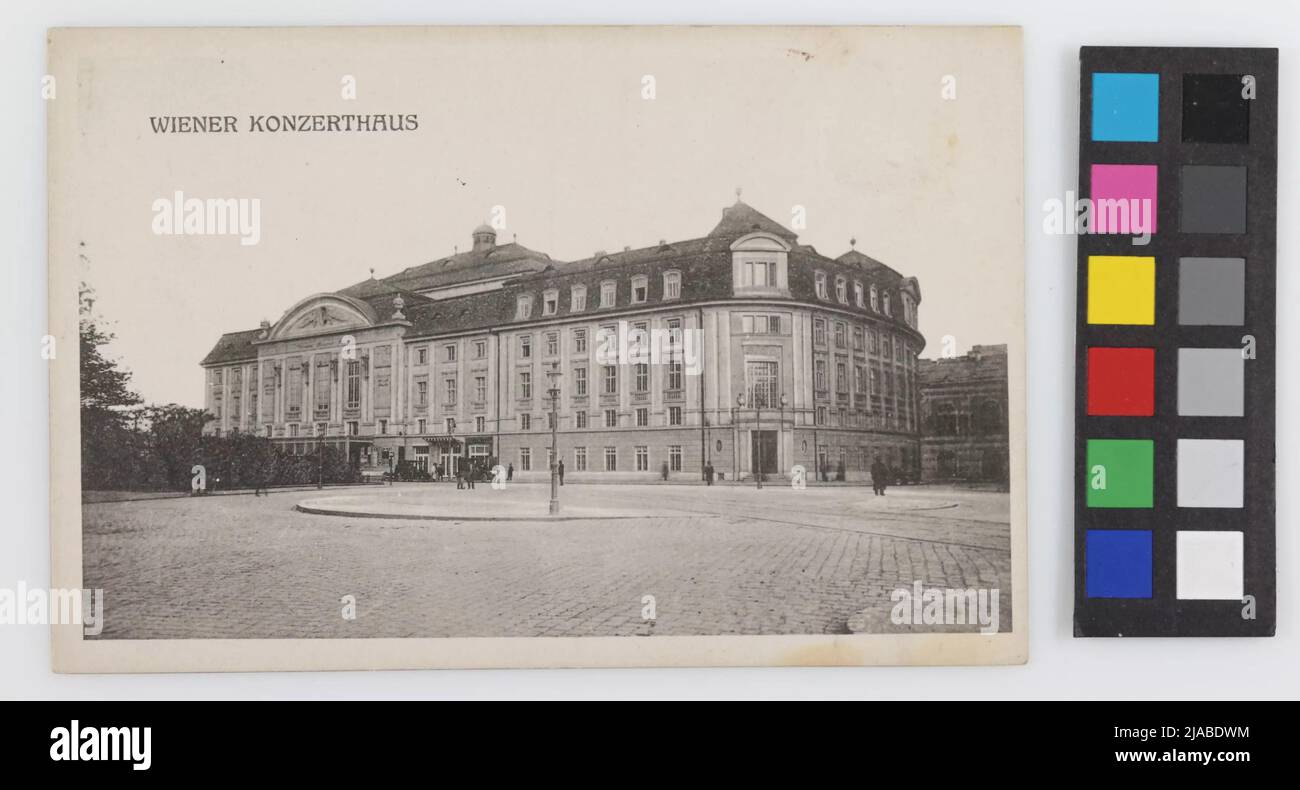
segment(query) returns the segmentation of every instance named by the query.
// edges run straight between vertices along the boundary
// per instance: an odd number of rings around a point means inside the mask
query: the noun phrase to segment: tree
[[[82,464],[82,489],[126,487],[139,475],[140,467],[136,436],[128,422],[127,410],[141,402],[140,397],[129,388],[131,374],[103,352],[104,347],[114,339],[113,334],[101,328],[94,312],[94,292],[83,282],[79,291],[80,382]]]

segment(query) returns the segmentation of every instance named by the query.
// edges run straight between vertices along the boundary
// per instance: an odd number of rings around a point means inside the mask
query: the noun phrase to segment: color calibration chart
[[[1275,325],[1278,50],[1244,49],[1090,47],[1082,49],[1076,367],[1075,636],[1272,636],[1275,622]]]

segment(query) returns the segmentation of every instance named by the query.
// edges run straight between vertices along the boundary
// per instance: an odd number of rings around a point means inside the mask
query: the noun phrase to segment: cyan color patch
[[[1152,532],[1143,530],[1088,530],[1086,536],[1085,559],[1086,573],[1085,584],[1087,598],[1152,598]]]
[[[1092,95],[1092,140],[1107,142],[1157,142],[1159,122],[1159,75],[1142,73],[1094,73]]]

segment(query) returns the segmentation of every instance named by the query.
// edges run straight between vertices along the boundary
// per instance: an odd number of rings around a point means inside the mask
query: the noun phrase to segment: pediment
[[[269,339],[278,340],[299,337],[338,333],[369,327],[375,324],[376,318],[372,311],[364,302],[340,295],[319,295],[302,301],[286,312],[270,333]]]

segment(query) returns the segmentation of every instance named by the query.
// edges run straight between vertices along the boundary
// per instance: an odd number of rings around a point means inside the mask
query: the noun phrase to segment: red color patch
[[[1087,379],[1087,414],[1099,416],[1152,416],[1154,412],[1154,372],[1155,352],[1154,348],[1089,348]]]

